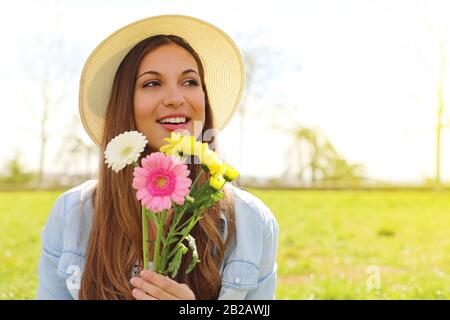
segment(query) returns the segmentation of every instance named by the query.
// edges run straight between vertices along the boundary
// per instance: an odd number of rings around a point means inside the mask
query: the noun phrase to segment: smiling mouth
[[[190,124],[190,118],[184,117],[169,117],[171,118],[166,118],[158,120],[157,123],[158,123],[166,130],[170,132],[181,129],[187,129]]]
[[[188,123],[190,120],[190,118],[184,117],[169,117],[171,118],[166,118],[158,120],[157,123],[164,125],[180,125]]]

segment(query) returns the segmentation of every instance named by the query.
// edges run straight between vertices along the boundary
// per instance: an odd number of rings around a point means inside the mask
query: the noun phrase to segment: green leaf
[[[173,237],[166,243],[164,244],[167,246],[178,241],[179,239],[177,237]]]
[[[192,259],[188,267],[187,268],[186,273],[190,273],[200,261],[198,257],[198,252],[197,250],[195,238],[190,235],[189,234],[186,238],[186,239],[188,242],[189,247],[192,251]]]
[[[187,223],[189,224],[183,228],[180,232],[183,238],[186,234],[188,234],[192,228],[191,223]]]
[[[186,246],[181,243],[180,242],[177,246],[177,251],[175,255],[169,264],[167,271],[169,273],[171,273],[171,278],[175,277],[177,273],[181,263],[182,256],[187,253],[188,249]]]
[[[212,199],[216,202],[222,199],[223,199],[224,195],[224,193],[219,191],[217,193],[213,193],[211,196]]]
[[[180,232],[182,236],[183,237],[187,235],[195,225],[196,223],[195,219],[194,217],[190,217],[187,224]]]

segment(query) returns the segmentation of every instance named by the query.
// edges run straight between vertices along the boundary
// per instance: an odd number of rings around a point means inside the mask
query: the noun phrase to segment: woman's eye
[[[160,85],[158,81],[150,81],[146,83],[142,86],[145,87],[151,87],[158,86]]]
[[[198,84],[199,83],[195,80],[191,79],[192,80],[188,80],[184,83],[188,83],[190,87],[191,86],[197,86]]]

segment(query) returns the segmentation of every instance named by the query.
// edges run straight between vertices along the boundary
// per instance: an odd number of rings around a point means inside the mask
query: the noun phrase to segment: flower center
[[[151,194],[157,196],[164,196],[169,195],[175,190],[176,182],[176,176],[171,172],[163,169],[161,170],[156,170],[150,173],[147,180],[147,187]]]
[[[157,177],[156,179],[156,183],[158,186],[159,187],[164,187],[167,183],[167,179],[164,177]]]
[[[122,148],[121,155],[121,156],[125,157],[129,155],[132,152],[133,148],[129,146],[127,147],[123,149]]]

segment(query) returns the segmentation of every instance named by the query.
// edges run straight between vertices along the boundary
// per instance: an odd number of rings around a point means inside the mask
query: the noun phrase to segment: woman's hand
[[[132,292],[133,296],[138,300],[195,300],[195,295],[191,289],[186,284],[182,283],[181,284],[167,277],[148,270],[142,270],[140,273],[140,277],[135,277],[130,280],[130,282],[135,288]]]

